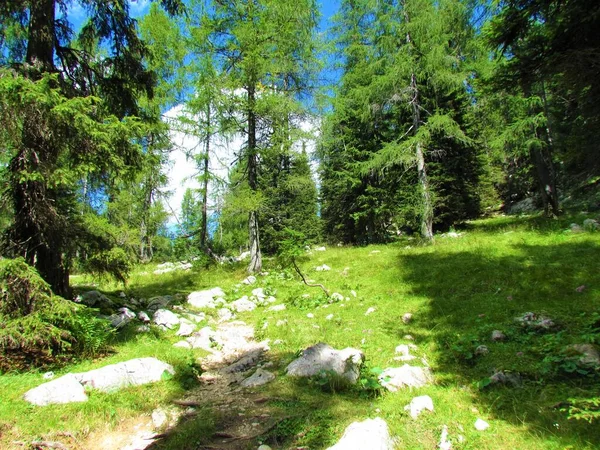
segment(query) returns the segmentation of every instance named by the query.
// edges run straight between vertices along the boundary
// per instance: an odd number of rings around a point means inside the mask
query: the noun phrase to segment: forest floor
[[[113,394],[90,392],[88,402],[36,408],[22,400],[24,392],[42,383],[42,372],[0,375],[0,449],[31,448],[31,441],[61,442],[68,449],[132,448],[132,438],[151,430],[153,410],[179,408],[183,415],[152,440],[151,449],[255,449],[262,443],[277,449],[325,449],[337,442],[351,422],[377,417],[385,419],[400,449],[435,449],[446,425],[453,449],[592,449],[600,447],[599,423],[576,419],[578,399],[599,398],[600,369],[578,365],[570,344],[600,344],[600,232],[571,232],[570,222],[582,223],[590,214],[551,220],[534,217],[499,217],[470,223],[456,233],[439,234],[432,245],[404,236],[393,244],[363,247],[329,247],[324,251],[311,251],[299,264],[306,276],[343,297],[334,303],[318,288],[306,287],[292,271],[279,268],[276,260],[265,260],[266,275],[258,276],[255,285],[240,284],[247,275],[242,264],[153,275],[154,265],[137,268],[124,292],[134,298],[179,294],[181,305],[191,291],[220,287],[231,302],[261,287],[287,309],[270,312],[268,305],[236,316],[254,329],[256,341],[268,340],[270,348],[262,360],[277,377],[269,384],[244,390],[233,380],[213,378],[201,367],[207,351],[172,347],[182,338],[153,327],[149,333],[136,333],[136,323],[119,333],[111,354],[56,369],[56,375],[84,371],[129,359],[152,356],[174,365],[177,376],[154,384],[125,389]],[[304,348],[322,341],[338,349],[354,346],[367,357],[357,385],[346,389],[326,377],[304,382],[284,376],[286,367]],[[373,383],[382,369],[401,366],[394,349],[401,344],[417,345],[411,352],[430,366],[435,382],[417,389],[387,392]],[[124,287],[79,276],[71,281],[80,290],[95,288],[117,299]],[[415,396],[430,395],[435,409],[413,420],[404,408]],[[516,320],[529,312],[553,322],[549,329],[536,329]],[[198,326],[216,327],[216,310],[204,309],[209,321]],[[491,425],[485,432],[474,429],[475,420],[483,419]],[[510,382],[493,384],[491,377],[501,371]],[[496,342],[490,336],[497,329],[506,337]],[[405,313],[413,314],[409,324],[402,320]],[[314,270],[326,263],[330,271]],[[483,344],[488,351],[475,351]]]

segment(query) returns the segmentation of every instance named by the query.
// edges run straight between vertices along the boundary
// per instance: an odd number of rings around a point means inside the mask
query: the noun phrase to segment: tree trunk
[[[251,83],[248,89],[248,149],[247,147],[248,157],[247,167],[248,173],[248,183],[251,190],[256,193],[258,186],[258,166],[256,136],[256,116],[255,93],[255,84]],[[247,270],[251,273],[261,272],[262,268],[262,260],[260,246],[258,219],[258,211],[254,210],[249,212],[249,232],[250,254],[250,263]]]
[[[200,245],[202,249],[205,249],[207,244],[207,236],[208,234],[207,229],[208,225],[207,214],[208,189],[209,181],[209,172],[210,144],[212,135],[210,130],[211,124],[211,111],[210,104],[208,104],[206,113],[207,127],[205,142],[205,152],[203,156],[203,180],[202,201],[201,228]]]

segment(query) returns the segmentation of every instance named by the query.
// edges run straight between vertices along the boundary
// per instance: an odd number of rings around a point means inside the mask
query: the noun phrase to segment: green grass
[[[566,231],[570,222],[582,222],[584,215],[551,221],[535,217],[502,217],[469,223],[460,239],[438,237],[432,246],[408,238],[387,246],[351,247],[328,247],[326,252],[315,252],[300,265],[307,276],[348,298],[329,305],[318,288],[308,288],[289,273],[282,273],[274,261],[267,261],[265,269],[270,272],[254,286],[237,286],[245,276],[244,267],[218,267],[210,270],[152,276],[152,266],[137,269],[125,291],[136,297],[187,293],[196,289],[221,286],[233,301],[257,287],[267,287],[288,308],[281,312],[268,312],[265,307],[239,317],[255,326],[260,337],[284,342],[273,346],[269,355],[278,379],[262,389],[260,394],[278,399],[268,405],[273,415],[286,418],[261,439],[275,448],[303,447],[325,448],[334,443],[350,422],[376,416],[385,418],[402,449],[430,449],[436,447],[443,424],[448,426],[454,449],[590,449],[600,447],[599,424],[569,420],[567,413],[554,406],[572,397],[597,397],[600,386],[598,371],[576,375],[566,372],[560,353],[568,344],[600,341],[593,325],[600,310],[600,233],[572,234]],[[119,419],[144,414],[178,396],[192,384],[194,358],[202,355],[171,347],[175,336],[167,335],[122,336],[111,356],[61,369],[61,373],[85,370],[136,357],[155,356],[175,365],[186,375],[150,386],[129,389],[117,394],[93,394],[88,403],[40,408],[26,405],[21,399],[26,390],[41,383],[40,374],[5,375],[0,378],[0,430],[4,440],[47,436],[62,430],[81,435]],[[369,369],[402,365],[393,360],[395,348],[407,333],[413,336],[418,347],[417,356],[426,357],[435,375],[436,384],[416,390],[374,396],[359,388],[331,391],[315,383],[290,380],[283,376],[287,364],[304,348],[321,340],[337,348],[352,346],[364,351]],[[220,419],[203,410],[199,418],[180,424],[177,432],[159,448],[196,448]],[[513,319],[530,310],[553,318],[559,327],[551,333],[526,332]],[[523,377],[523,387],[479,387],[496,369],[517,372]],[[435,412],[412,420],[403,409],[414,396],[428,394],[434,400]],[[497,328],[509,336],[506,342],[492,343],[489,335]],[[478,417],[490,422],[491,428],[478,433],[472,426]],[[472,357],[473,349],[483,343],[491,350],[487,356]],[[115,295],[123,288],[106,282],[99,287]],[[412,323],[405,325],[400,318],[408,311],[414,314]],[[318,273],[313,268],[326,263],[333,270]],[[77,284],[90,284],[92,280],[78,276]],[[286,319],[287,325],[276,327],[276,321]],[[364,316],[370,306],[377,311]],[[585,284],[583,293],[575,289]]]

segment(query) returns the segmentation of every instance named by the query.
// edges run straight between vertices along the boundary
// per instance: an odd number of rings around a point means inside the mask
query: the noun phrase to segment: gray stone
[[[195,333],[190,337],[187,340],[191,345],[193,349],[199,348],[210,351],[215,347],[216,343],[214,339],[217,333],[209,327],[203,327],[200,331]]]
[[[410,361],[416,359],[416,357],[412,355],[410,355],[410,350],[411,346],[403,344],[396,347],[395,352],[401,356],[399,356],[394,358],[394,360],[401,361]],[[411,343],[412,347],[416,348],[417,347],[412,344]]]
[[[141,311],[137,314],[137,318],[142,322],[145,323],[149,323],[151,320],[147,313],[143,311]]]
[[[583,222],[583,229],[587,231],[597,231],[600,229],[600,225],[597,220],[591,219],[585,219]]]
[[[490,385],[500,384],[505,385],[510,385],[514,387],[520,387],[522,384],[522,380],[519,374],[517,373],[502,371],[496,371],[490,378]]]
[[[538,210],[535,199],[531,198],[526,198],[522,200],[511,205],[508,211],[509,214],[515,214],[513,215],[522,214],[530,214],[535,212]]]
[[[147,325],[141,325],[137,327],[136,330],[139,333],[143,333],[148,332],[150,331],[150,327]]]
[[[346,348],[342,350],[336,350],[330,346],[324,343],[319,343],[304,350],[300,358],[295,360],[287,366],[286,370],[288,376],[299,377],[312,377],[323,372],[334,372],[341,377],[346,379],[353,384],[358,380],[360,367],[363,364],[364,356],[361,351],[353,348]]]
[[[585,232],[584,231],[584,229],[579,225],[575,223],[571,223],[569,228],[572,233],[576,233],[576,234]]]
[[[225,308],[220,308],[217,312],[218,321],[221,322],[228,321],[234,318],[233,314],[229,309]]]
[[[404,324],[408,324],[412,321],[413,315],[410,313],[405,313],[402,317],[402,321]]]
[[[266,295],[263,288],[256,288],[252,290],[252,295],[258,298],[265,298],[266,296]]]
[[[125,387],[143,385],[161,380],[165,372],[175,374],[173,367],[155,358],[147,357],[149,358],[139,358],[116,364],[109,365],[104,367],[83,373],[74,374],[74,376],[81,384],[98,390],[104,392],[113,392]]]
[[[566,348],[567,354],[573,354],[575,358],[577,365],[584,368],[595,368],[600,367],[600,355],[597,349],[591,344],[574,344],[576,345],[571,345]]]
[[[102,309],[106,310],[114,308],[114,303],[106,296],[97,290],[93,290],[84,293],[77,297],[76,301],[77,299],[81,303],[89,307]]]
[[[262,445],[260,445],[257,450],[271,450],[273,449],[269,446],[264,444]]]
[[[252,276],[249,276],[241,282],[244,284],[249,285],[255,284],[257,280],[256,277],[251,275]]]
[[[448,438],[448,429],[447,425],[443,425],[439,443],[437,448],[440,450],[451,450],[452,446],[451,442]]]
[[[540,315],[538,315],[532,312],[528,312],[517,318],[515,320],[520,323],[523,327],[537,331],[543,332],[548,331],[552,329],[556,326],[553,320],[547,317]]]
[[[245,296],[231,303],[231,307],[234,311],[239,312],[244,312],[253,311],[257,307],[255,303],[249,300],[247,296]]]
[[[348,426],[339,442],[327,450],[394,450],[394,443],[390,435],[387,423],[380,418],[366,420],[361,422],[355,422]]]
[[[125,326],[129,323],[136,317],[136,314],[128,308],[120,308],[118,313],[113,314],[109,318],[112,326],[119,329]]]
[[[186,314],[186,317],[192,321],[192,322],[199,323],[207,319],[204,313],[202,312],[203,313],[196,314],[192,314],[190,313]]]
[[[161,408],[158,408],[153,411],[151,416],[153,425],[155,429],[159,429],[167,425],[168,423],[168,416],[165,410]]]
[[[251,388],[263,385],[269,383],[275,379],[275,375],[272,373],[259,367],[253,375],[247,378],[241,382],[241,386],[247,388]]]
[[[331,269],[328,265],[324,264],[320,266],[317,266],[315,269],[315,270],[320,272],[321,271],[330,271]]]
[[[159,309],[154,313],[153,318],[153,322],[157,325],[161,325],[167,328],[172,329],[181,322],[180,321],[179,317],[174,313],[166,309]]]
[[[498,330],[495,330],[492,332],[491,339],[494,342],[499,342],[504,341],[506,340],[506,336],[502,331]]]
[[[83,387],[74,374],[67,374],[57,379],[50,381],[30,390],[24,394],[24,400],[32,404],[39,406],[44,406],[52,404],[62,404],[74,402],[84,402],[88,400]]]
[[[480,345],[475,349],[474,354],[477,356],[484,356],[488,354],[489,354],[489,350],[487,346],[483,345]]]
[[[416,397],[411,400],[410,404],[405,406],[405,410],[410,412],[411,418],[416,419],[420,415],[422,411],[427,410],[434,412],[434,407],[432,399],[427,395],[422,396]]]
[[[164,296],[157,296],[149,299],[146,309],[149,313],[153,313],[160,309],[163,309],[174,301],[176,299],[170,295],[166,295]]]
[[[391,392],[395,392],[400,389],[405,388],[421,387],[431,383],[432,377],[428,368],[412,366],[405,364],[404,366],[397,368],[389,368],[384,370],[379,376],[380,384],[385,388]]]
[[[343,301],[344,299],[343,295],[339,293],[335,292],[331,294],[330,299],[330,303],[333,302]]]

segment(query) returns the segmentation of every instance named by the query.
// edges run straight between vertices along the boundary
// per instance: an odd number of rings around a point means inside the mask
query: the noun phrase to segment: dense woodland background
[[[600,205],[597,193],[600,53],[600,4],[592,0],[342,0],[330,31],[319,31],[319,4],[313,0],[200,0],[155,2],[141,20],[131,18],[128,1],[6,0],[0,6],[0,167],[1,187],[0,227],[3,257],[20,257],[36,268],[55,294],[70,297],[69,274],[78,270],[111,275],[124,282],[134,262],[196,258],[201,265],[216,257],[250,251],[249,272],[261,271],[261,253],[276,254],[286,240],[356,244],[385,243],[404,233],[419,233],[424,239],[488,213],[541,209],[551,218],[568,208],[596,210]],[[166,171],[174,130],[195,136],[198,145],[189,150],[190,164],[196,164],[200,189],[186,191],[177,226],[170,225]],[[211,159],[219,157],[218,139],[242,137],[227,179],[210,172]],[[69,11],[76,3],[89,17],[77,31],[69,20]],[[179,118],[166,119],[165,112],[179,105]]]

